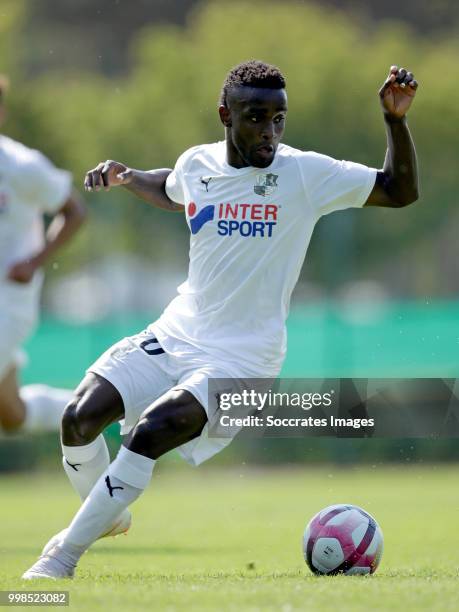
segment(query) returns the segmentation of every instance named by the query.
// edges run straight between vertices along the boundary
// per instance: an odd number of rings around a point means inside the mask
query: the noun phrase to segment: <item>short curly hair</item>
[[[277,67],[258,60],[250,60],[240,64],[231,69],[227,75],[223,84],[219,100],[220,105],[227,106],[227,97],[230,89],[242,86],[258,88],[285,89],[286,85],[285,78]]]

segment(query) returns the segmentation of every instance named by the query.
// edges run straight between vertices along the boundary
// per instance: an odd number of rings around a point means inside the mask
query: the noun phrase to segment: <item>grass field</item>
[[[315,470],[300,469],[269,471],[250,469],[246,466],[232,470],[212,470],[211,466],[177,471],[159,464],[150,488],[133,507],[134,522],[129,535],[98,542],[82,560],[75,580],[51,584],[51,588],[70,590],[70,610],[99,610],[280,610],[356,611],[361,610],[457,610],[459,606],[459,494],[457,467],[373,467],[339,470],[335,468]],[[40,474],[2,477],[0,487],[2,525],[0,547],[0,590],[50,588],[49,582],[23,583],[18,577],[35,559],[42,546],[52,534],[67,524],[77,506],[77,498],[62,475]],[[338,502],[359,504],[377,517],[385,537],[385,549],[381,566],[372,577],[313,577],[303,562],[300,543],[305,524],[314,513],[326,505]]]

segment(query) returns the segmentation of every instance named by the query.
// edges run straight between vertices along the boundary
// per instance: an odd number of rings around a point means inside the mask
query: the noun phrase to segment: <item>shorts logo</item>
[[[205,207],[196,215],[196,204],[192,201],[188,206],[188,214],[190,218],[190,225],[192,234],[197,234],[203,226],[206,223],[214,219],[215,205],[209,205]]]
[[[257,176],[256,182],[254,186],[254,190],[255,194],[263,196],[267,196],[273,194],[276,190],[278,185],[277,184],[278,175],[270,173],[266,174],[261,174]]]

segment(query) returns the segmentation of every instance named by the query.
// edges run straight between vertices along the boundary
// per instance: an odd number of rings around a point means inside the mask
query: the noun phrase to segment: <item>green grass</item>
[[[211,470],[212,466],[176,471],[159,463],[149,491],[133,506],[134,523],[129,535],[98,542],[81,561],[75,580],[51,585],[52,589],[69,589],[72,610],[190,610],[280,610],[354,611],[363,610],[457,610],[459,590],[459,495],[457,467],[373,467],[339,470],[335,468],[316,470],[298,469],[270,471],[250,469],[245,465],[233,470]],[[35,559],[42,546],[52,534],[67,524],[77,506],[77,498],[63,477],[51,473],[0,478],[0,492],[2,524],[0,547],[0,590],[51,588],[47,581],[25,584],[18,577]],[[385,549],[381,566],[372,577],[313,577],[303,562],[300,545],[303,528],[313,514],[327,504],[345,502],[361,505],[377,518],[385,535]]]

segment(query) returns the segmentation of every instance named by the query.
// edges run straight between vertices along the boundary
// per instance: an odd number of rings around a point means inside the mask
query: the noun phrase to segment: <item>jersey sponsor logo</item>
[[[188,205],[188,214],[190,218],[190,225],[192,234],[197,234],[200,230],[204,224],[214,219],[215,205],[209,205],[205,207],[196,215],[196,203],[192,202]]]
[[[257,176],[256,182],[254,186],[254,190],[255,194],[259,195],[264,196],[272,195],[276,190],[278,185],[277,184],[278,175],[271,173],[261,174]]]
[[[274,229],[277,224],[279,207],[277,204],[243,203],[221,203],[217,205],[208,205],[198,212],[195,202],[190,202],[188,206],[188,215],[192,234],[197,234],[205,224],[217,218],[217,234],[221,236],[230,236],[237,234],[243,237],[265,237],[270,238],[273,234]]]

